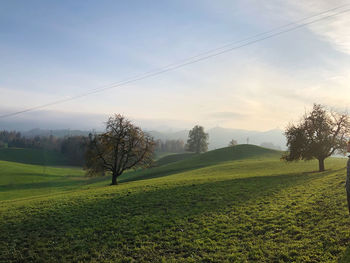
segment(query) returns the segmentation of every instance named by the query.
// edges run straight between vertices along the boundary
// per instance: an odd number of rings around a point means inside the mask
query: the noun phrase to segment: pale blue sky
[[[179,60],[235,40],[239,40],[339,5],[347,1],[299,1],[266,0],[210,1],[203,0],[181,1],[11,1],[0,2],[0,115],[76,95]],[[231,128],[265,130],[283,126],[294,120],[315,102],[342,109],[348,106],[350,98],[350,38],[350,15],[347,13],[289,33],[159,76],[94,95],[0,121],[0,128],[13,123],[27,122],[28,128],[51,126],[55,123],[63,128],[96,128],[105,120],[106,116],[115,113],[123,113],[146,127],[167,126],[177,128],[187,128],[198,123],[207,127],[220,126]]]

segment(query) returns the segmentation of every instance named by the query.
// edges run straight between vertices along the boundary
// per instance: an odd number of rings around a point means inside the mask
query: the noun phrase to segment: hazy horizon
[[[29,116],[19,118],[15,121],[6,120],[0,122],[0,130],[7,130],[28,131],[36,129],[47,130],[77,130],[86,131],[97,130],[101,131],[105,129],[105,123],[110,115],[102,114],[65,113],[38,111]],[[201,125],[201,123],[193,122],[187,122],[179,120],[168,120],[146,119],[136,119],[127,117],[136,125],[141,127],[141,128],[149,131],[168,132],[177,132],[191,129],[195,125]],[[241,130],[263,132],[274,130],[282,130],[286,127],[277,127],[264,130],[246,129],[239,127],[227,127],[220,125],[214,125],[212,126],[204,126],[205,130],[208,130],[217,128],[237,130]]]

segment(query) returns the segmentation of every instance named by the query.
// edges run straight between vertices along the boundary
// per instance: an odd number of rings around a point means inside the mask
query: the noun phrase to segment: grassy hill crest
[[[349,244],[349,222],[344,195],[345,158],[327,158],[328,172],[313,172],[317,162],[284,163],[279,160],[280,152],[247,145],[228,149],[221,149],[149,170],[152,174],[158,168],[160,173],[156,179],[123,183],[117,186],[107,186],[108,181],[82,181],[83,171],[64,168],[50,168],[0,161],[2,181],[1,189],[4,199],[0,207],[0,251],[0,262],[197,262],[337,262],[343,255]],[[162,176],[170,166],[175,170],[169,176]],[[40,196],[30,197],[36,188]],[[186,162],[188,171],[180,172]],[[5,181],[18,178],[20,182]],[[23,198],[17,199],[20,190]],[[133,176],[137,172],[125,174]],[[203,165],[197,169],[196,164]]]
[[[183,172],[215,165],[220,163],[236,161],[248,159],[277,158],[281,156],[282,152],[253,145],[242,144],[231,147],[222,148],[210,151],[201,154],[187,153],[183,154],[166,156],[160,159],[156,163],[156,167],[150,169],[133,172],[127,172],[120,177],[120,181],[122,182],[147,179],[165,176],[177,173]],[[162,166],[157,166],[158,162]]]
[[[242,144],[231,147],[226,147],[213,150],[201,154],[189,153],[185,153],[168,155],[159,159],[157,162],[157,166],[160,166],[175,162],[182,161],[200,162],[207,163],[215,163],[229,161],[239,160],[248,158],[267,157],[267,155],[274,156],[281,155],[280,151],[269,149],[254,145]]]

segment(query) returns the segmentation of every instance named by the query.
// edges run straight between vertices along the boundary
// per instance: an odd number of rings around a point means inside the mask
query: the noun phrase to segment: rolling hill
[[[104,180],[104,178],[88,178],[84,176],[84,172],[81,168],[49,167],[51,166],[34,165],[4,161],[0,161],[0,165],[1,169],[0,174],[0,200],[11,200],[19,198],[30,198],[42,195],[49,195],[60,192],[70,191],[98,181]]]
[[[156,161],[156,166],[161,166],[176,162],[188,159],[197,154],[193,153],[179,153],[177,154],[170,154],[165,156],[161,158]]]
[[[0,261],[9,262],[156,262],[339,262],[350,244],[349,221],[344,190],[345,160],[340,158],[329,158],[326,163],[327,171],[322,173],[316,172],[317,162],[286,163],[279,160],[280,152],[249,145],[221,149],[175,161],[170,161],[146,171],[128,172],[117,186],[108,186],[109,178],[98,181],[87,179],[89,184],[73,185],[84,178],[81,170],[53,168],[47,174],[52,175],[45,179],[45,174],[38,174],[42,166],[0,162],[1,167],[5,164],[7,168],[0,170],[1,191],[9,195],[19,189],[11,189],[6,178],[20,177],[17,183],[12,181],[12,187],[20,183],[27,184],[35,175],[40,182],[65,179],[69,181],[64,188],[72,184],[70,191],[57,191],[34,197],[28,191],[19,198],[14,196],[0,202]]]
[[[242,144],[234,147],[228,147],[215,150],[200,154],[187,153],[183,154],[173,155],[166,156],[158,160],[156,164],[158,163],[163,165],[147,170],[141,170],[134,172],[128,172],[122,175],[120,179],[122,182],[146,179],[165,176],[180,172],[201,168],[214,165],[220,163],[232,161],[236,161],[246,159],[246,160],[254,158],[271,158],[280,159],[282,152],[274,150],[268,149],[253,145]]]

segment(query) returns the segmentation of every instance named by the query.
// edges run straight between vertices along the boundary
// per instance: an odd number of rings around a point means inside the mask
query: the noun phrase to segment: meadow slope
[[[50,195],[55,193],[68,191],[81,188],[82,186],[97,182],[106,179],[104,178],[86,178],[84,172],[81,168],[73,167],[55,167],[25,164],[5,161],[0,161],[0,200],[11,200],[19,198],[31,198],[42,195]]]
[[[344,185],[346,160],[337,158],[327,159],[325,173],[314,172],[317,166],[316,162],[285,163],[280,161],[277,152],[250,146],[241,146],[235,150],[227,148],[155,168],[146,172],[138,171],[125,175],[124,182],[116,186],[107,186],[107,180],[79,187],[63,194],[58,192],[45,196],[7,200],[0,202],[0,262],[107,262],[111,261],[124,262],[309,262],[336,262],[341,259],[350,243],[349,236],[350,219],[347,211]],[[137,181],[126,181],[127,176],[134,177]]]

